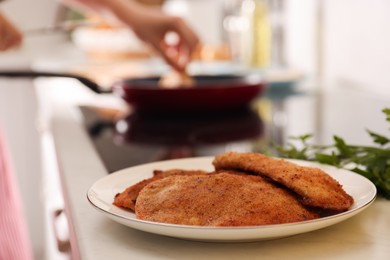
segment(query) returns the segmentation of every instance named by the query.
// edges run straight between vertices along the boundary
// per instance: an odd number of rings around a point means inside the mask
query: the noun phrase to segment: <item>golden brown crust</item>
[[[113,204],[117,206],[129,209],[133,211],[135,210],[135,205],[139,192],[148,184],[157,180],[164,178],[168,176],[177,175],[191,175],[206,174],[207,172],[199,170],[190,170],[174,169],[164,171],[160,170],[155,170],[153,173],[154,176],[139,182],[127,188],[122,192],[115,195],[115,198]]]
[[[340,211],[344,211],[349,209],[353,203],[353,198],[343,190],[342,185],[322,170],[317,168],[307,167],[300,166],[282,159],[276,159],[257,153],[244,153],[228,152],[218,156],[214,159],[213,164],[217,170],[226,169],[248,171],[271,179],[276,182],[281,184],[295,192],[300,196],[303,204],[328,210]]]
[[[251,176],[240,173],[234,174],[227,172],[213,174],[190,176],[171,176],[156,181],[144,187],[138,197],[135,209],[137,218],[150,221],[176,224],[210,226],[245,226],[275,224],[295,222],[313,219],[319,216],[310,211],[300,204],[290,192],[271,183],[258,176]]]

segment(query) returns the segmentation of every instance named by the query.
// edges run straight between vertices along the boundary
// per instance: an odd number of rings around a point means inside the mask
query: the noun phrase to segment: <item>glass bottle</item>
[[[250,65],[251,67],[260,68],[264,68],[270,65],[271,53],[271,26],[269,17],[269,13],[267,0],[253,0],[253,10],[251,20],[251,25],[252,43]]]

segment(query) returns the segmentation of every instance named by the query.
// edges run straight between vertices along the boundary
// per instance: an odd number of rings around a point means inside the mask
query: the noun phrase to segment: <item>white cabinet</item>
[[[22,197],[24,209],[27,219],[31,241],[33,246],[36,259],[42,259],[41,256],[44,249],[43,236],[43,207],[41,195],[41,172],[39,146],[39,136],[36,128],[37,110],[34,88],[31,81],[18,79],[12,80],[0,79],[0,120],[9,148],[13,165],[16,173],[18,182]]]

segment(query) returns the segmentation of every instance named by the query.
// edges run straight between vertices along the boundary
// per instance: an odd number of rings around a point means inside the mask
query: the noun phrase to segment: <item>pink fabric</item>
[[[24,216],[18,187],[11,167],[10,158],[7,152],[6,145],[0,128],[0,260],[31,260],[33,257],[31,246],[28,235],[28,231]]]

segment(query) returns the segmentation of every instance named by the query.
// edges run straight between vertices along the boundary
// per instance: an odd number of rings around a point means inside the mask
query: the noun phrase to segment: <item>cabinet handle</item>
[[[58,209],[53,212],[52,218],[53,218],[52,224],[53,222],[53,228],[57,245],[59,252],[66,253],[71,251],[71,246],[69,236],[65,238],[61,238],[60,233],[59,231],[61,227],[60,225],[63,225],[63,222],[60,222],[60,218],[63,217],[67,219],[65,213],[63,209]],[[66,227],[68,228],[67,221],[66,223]]]

